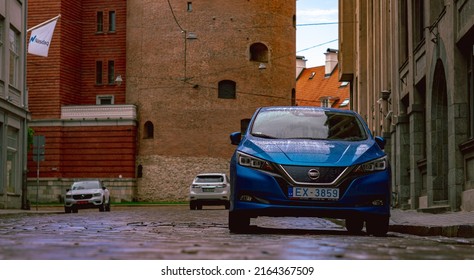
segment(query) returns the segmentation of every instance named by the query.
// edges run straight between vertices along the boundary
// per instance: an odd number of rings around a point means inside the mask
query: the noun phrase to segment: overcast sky
[[[338,20],[338,0],[297,0],[297,30],[296,39],[297,37],[296,47],[297,55],[306,57],[307,62],[306,64],[307,68],[324,65],[325,61],[325,57],[324,54],[328,48],[338,49],[338,24],[325,24],[328,23],[336,23]]]

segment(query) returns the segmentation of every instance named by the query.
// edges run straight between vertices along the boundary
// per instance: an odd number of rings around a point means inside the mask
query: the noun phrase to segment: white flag
[[[30,38],[28,48],[28,53],[40,56],[47,57],[48,55],[49,48],[54,31],[57,22],[57,18],[49,23],[40,27],[33,29]]]

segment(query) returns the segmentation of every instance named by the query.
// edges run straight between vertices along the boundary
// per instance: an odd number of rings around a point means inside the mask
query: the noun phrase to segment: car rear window
[[[200,176],[196,177],[195,182],[200,183],[220,183],[224,181],[223,176],[217,176],[213,175],[211,176],[205,175],[207,176]]]
[[[347,140],[358,141],[367,139],[367,134],[363,126],[358,118],[354,114],[341,112],[331,112],[318,109],[304,108],[292,108],[290,109],[277,109],[260,111],[256,117],[251,130],[251,134],[256,137],[282,139],[314,139],[337,140]]]

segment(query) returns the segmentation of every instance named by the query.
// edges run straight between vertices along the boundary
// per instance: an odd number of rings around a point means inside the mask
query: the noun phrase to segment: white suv
[[[230,204],[229,200],[230,196],[230,185],[229,180],[226,174],[220,173],[206,173],[202,174],[198,174],[193,181],[190,187],[190,193],[189,197],[190,201],[190,210],[201,210],[203,205],[224,205],[226,209],[229,209]]]
[[[77,213],[79,209],[98,208],[100,212],[110,211],[110,194],[108,189],[103,186],[99,180],[88,180],[86,181],[78,181],[73,183],[70,190],[69,188],[66,192],[65,199],[65,205],[64,205],[66,213]]]

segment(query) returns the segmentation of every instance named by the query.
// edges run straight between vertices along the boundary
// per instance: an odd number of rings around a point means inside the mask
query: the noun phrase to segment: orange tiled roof
[[[329,99],[332,108],[350,109],[349,105],[340,107],[341,103],[350,98],[350,89],[349,85],[343,86],[344,84],[338,81],[338,67],[336,66],[329,77],[325,77],[325,66],[317,66],[319,67],[306,68],[302,71],[297,80],[296,85],[296,104],[299,106],[322,106],[322,99]]]

